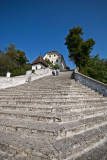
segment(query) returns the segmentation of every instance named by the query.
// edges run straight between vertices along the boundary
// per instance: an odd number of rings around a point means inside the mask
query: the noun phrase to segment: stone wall
[[[39,69],[34,71],[36,72],[33,72],[37,75],[40,75],[49,73],[50,71],[50,69],[48,68],[44,68],[46,69]]]
[[[27,71],[26,75],[11,77],[0,77],[0,89],[6,88],[19,85],[22,84],[27,83],[34,80],[38,79],[45,76],[51,75],[52,73],[51,69],[48,68],[44,69],[36,70],[35,73],[32,73],[32,71]]]
[[[77,71],[77,68],[76,68],[73,73],[73,76],[77,82],[79,82],[86,86],[87,86],[93,90],[94,90],[100,93],[101,94],[103,94],[106,98],[107,96],[107,85],[94,79],[93,79],[82,74]]]

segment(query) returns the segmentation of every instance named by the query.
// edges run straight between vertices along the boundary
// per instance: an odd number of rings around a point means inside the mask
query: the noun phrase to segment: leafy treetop
[[[16,50],[15,47],[15,45],[14,44],[10,44],[6,49],[6,53],[2,53],[2,56],[0,56],[0,75],[5,76],[7,71],[10,71],[12,76],[21,75],[26,73],[26,70],[31,69],[31,67],[29,63],[28,64],[29,60],[26,58],[25,53],[25,52],[20,50]]]
[[[79,27],[75,27],[71,29],[70,28],[70,32],[65,39],[66,40],[65,45],[67,45],[67,46],[69,53],[69,58],[75,63],[77,67],[81,68],[81,66],[85,66],[86,65],[88,60],[89,60],[91,51],[92,51],[94,44],[95,46],[95,41],[91,38],[92,39],[87,39],[85,42],[81,36],[83,35],[82,28],[82,27],[77,26]]]

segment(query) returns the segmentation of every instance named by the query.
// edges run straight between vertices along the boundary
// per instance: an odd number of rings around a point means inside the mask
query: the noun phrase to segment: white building
[[[32,70],[44,69],[44,68],[48,67],[47,63],[45,61],[42,57],[41,54],[40,55],[36,60],[31,63],[32,67]]]
[[[68,69],[67,68],[66,64],[62,55],[56,51],[50,51],[52,52],[48,52],[43,58],[45,61],[45,59],[49,59],[50,61],[53,65],[58,64],[60,68],[61,71]]]

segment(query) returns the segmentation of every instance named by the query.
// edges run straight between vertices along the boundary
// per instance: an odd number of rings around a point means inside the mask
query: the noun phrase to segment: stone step
[[[52,160],[55,154],[56,156],[57,152],[54,148],[52,144],[50,142],[47,137],[32,137],[30,138],[29,136],[17,134],[18,133],[12,133],[12,134],[7,132],[5,133],[1,131],[0,130],[0,135],[1,139],[0,144],[1,151],[5,149],[5,152],[8,154],[12,154],[12,160],[48,160],[46,159]]]
[[[62,159],[75,159],[76,154],[77,155],[81,155],[82,152],[85,151],[83,152],[89,151],[89,150],[99,146],[99,145],[103,145],[107,141],[106,137],[107,133],[107,125],[99,127],[99,129],[90,130],[78,135],[74,135],[73,137],[66,138],[59,140],[53,142],[53,145],[58,152],[59,153],[59,157],[57,157],[61,160]],[[101,153],[99,149],[100,155]]]
[[[71,87],[73,88],[69,87],[63,87],[61,86],[58,88],[59,87],[55,88],[57,87],[49,88],[50,87],[42,88],[43,87],[37,88],[36,86],[36,89],[34,85],[33,88],[29,87],[30,88],[24,88],[19,90],[21,91],[25,91],[26,90],[28,92],[41,91],[45,91],[43,92],[48,91],[79,91],[77,90],[81,91],[86,90],[84,91],[89,91],[96,92],[94,91],[89,88],[79,87]],[[14,90],[10,89],[12,90],[7,90],[9,91],[13,92],[11,91],[16,91],[20,89]]]
[[[73,158],[72,156],[72,158],[70,157],[65,160],[75,160],[73,159],[78,160],[107,160],[107,141],[104,143],[99,144],[101,145],[96,146],[96,143],[92,149],[90,148],[86,150],[85,149],[81,152],[82,153]]]
[[[107,106],[107,104],[105,103],[92,103],[94,104],[89,105],[91,104],[81,104],[83,105],[79,104],[78,105],[74,104],[72,105],[56,106],[58,105],[53,106],[49,105],[51,106],[47,105],[7,105],[9,104],[5,105],[1,105],[0,103],[0,110],[5,110],[12,111],[10,110],[25,111],[31,111],[46,112],[54,112],[52,113],[60,112],[64,113],[71,112],[79,112],[87,110],[98,109],[102,108],[103,106],[106,110]]]
[[[6,92],[2,93],[4,92],[0,93],[1,96],[6,95],[36,95],[39,94],[37,95],[44,94],[51,94],[55,95],[53,94],[67,95],[77,95],[75,94],[80,95],[91,95],[89,94],[94,95],[98,95],[98,93],[97,92],[85,91],[60,91],[62,90],[59,91],[55,90],[57,91],[53,90],[55,91],[44,91],[46,92],[42,91],[35,91],[31,92],[23,91],[24,92],[21,91],[17,92],[19,91],[15,92],[8,92],[4,93]]]
[[[50,101],[50,99],[45,99],[47,100],[42,99],[36,100],[9,100],[11,101],[7,100],[0,100],[0,104],[3,105],[9,104],[20,105],[18,104],[23,105],[35,105],[33,104],[38,105],[38,104],[43,105],[43,104],[46,105],[65,105],[80,104],[85,104],[85,103],[89,104],[96,103],[102,103],[100,102],[105,103],[107,102],[105,98],[95,98],[93,99],[83,99],[77,100],[79,99],[75,100],[76,99],[72,100],[74,99],[70,100],[72,99],[69,100],[65,99],[67,100],[61,99],[54,99]]]
[[[46,80],[47,83],[46,84],[44,80],[38,83],[37,84],[37,80],[33,82],[32,82],[28,84],[27,82],[27,84],[19,85],[14,87],[6,88],[7,92],[9,90],[24,89],[24,88],[29,89],[30,86],[31,89],[34,88],[32,89],[37,88],[37,89],[40,88],[38,89],[43,88],[43,89],[50,88],[50,89],[53,88],[51,89],[56,88],[61,88],[59,87],[64,88],[77,88],[75,87],[80,88],[88,88],[88,87],[81,84],[79,84],[74,81],[70,80],[70,81],[66,83],[67,82],[61,82],[61,80],[57,81],[57,83],[54,79],[54,82],[52,79],[50,83],[48,79],[48,81]],[[4,91],[4,89],[0,89],[3,91]]]
[[[94,118],[81,119],[78,121],[62,123],[57,123],[39,122],[35,122],[31,120],[11,119],[6,119],[0,118],[0,130],[5,131],[15,132],[19,132],[21,134],[27,134],[29,136],[46,136],[57,139],[61,139],[66,137],[70,137],[87,131],[90,130],[94,129],[107,124],[107,114],[103,116],[92,117]]]
[[[68,85],[70,86],[64,85],[62,87],[62,84],[53,86],[53,83],[51,87],[50,85],[48,86],[46,85],[45,87],[45,83],[43,86],[37,85],[38,86],[34,85],[30,86],[32,85],[25,87],[21,88],[23,87],[18,87],[17,89],[20,90],[18,89],[24,90],[22,89],[30,90],[31,88],[32,91],[37,90],[44,90],[44,91],[48,89],[49,90],[54,90],[52,89],[61,90],[67,90],[65,89],[70,90],[74,89],[72,90],[81,89],[92,90],[90,88],[83,86],[77,85],[79,86],[75,85],[74,86],[72,85]],[[8,88],[5,90],[9,91],[12,90],[10,91],[16,90],[16,88]]]
[[[60,124],[56,123],[40,122],[36,122],[32,120],[25,120],[17,119],[19,120],[15,119],[6,119],[0,118],[0,130],[10,132],[19,132],[20,134],[24,134],[30,136],[48,136],[48,138],[50,137],[54,138],[58,137],[58,133],[63,130],[63,128]]]
[[[33,97],[35,96],[31,96],[27,97],[29,96],[21,97],[0,97],[0,104],[2,101],[6,102],[11,101],[15,102],[13,101],[25,101],[26,103],[26,100],[29,101],[41,100],[39,101],[43,100],[46,101],[44,100],[49,100],[53,102],[54,101],[57,99],[59,100],[57,101],[64,101],[68,102],[74,100],[82,101],[86,100],[84,101],[88,100],[89,102],[89,100],[94,101],[92,100],[99,101],[103,101],[103,100],[107,101],[106,98],[100,97],[96,97],[92,96],[94,97],[90,97],[86,96],[88,97],[84,97],[74,96],[76,97],[66,96],[67,97],[63,96],[54,96],[54,97],[50,95],[48,96],[37,96]]]
[[[71,96],[73,95],[51,95],[53,94],[48,95],[42,94],[38,95],[34,94],[36,95],[25,95],[21,96],[15,95],[15,96],[13,95],[9,96],[11,95],[5,96],[7,95],[3,96],[3,94],[0,98],[0,102],[2,102],[2,100],[6,101],[4,100],[10,100],[11,102],[11,99],[16,100],[23,98],[21,99],[24,100],[22,99],[26,99],[27,102],[29,99],[33,101],[33,99],[36,100],[36,98],[42,99],[42,98],[47,100],[48,101],[51,99],[58,101],[58,100],[61,101],[59,100],[63,101],[68,99],[69,102],[71,100],[72,102],[73,99],[78,101],[81,100],[79,101],[86,100],[84,101],[89,100],[102,100],[107,101],[107,97],[97,96],[93,95],[93,96],[82,95],[82,96],[77,95],[77,98],[76,95]]]
[[[19,97],[32,96],[33,97],[34,96],[38,96],[36,95],[41,96],[54,96],[52,97],[57,96],[65,96],[63,97],[67,96],[72,97],[78,96],[76,97],[80,96],[78,97],[89,97],[87,96],[91,97],[95,97],[93,96],[99,97],[103,97],[103,95],[99,94],[96,92],[92,94],[93,93],[86,93],[88,94],[81,92],[83,93],[73,93],[75,92],[67,93],[44,93],[46,92],[35,93],[37,92],[29,93],[30,92],[26,93],[27,92],[21,93],[19,92],[15,93],[11,92],[13,93],[2,93],[1,92],[0,97],[12,97],[10,96],[15,97]]]
[[[0,144],[1,152],[2,150],[2,145],[4,149],[5,147],[5,152],[10,153],[12,153],[14,159],[16,160],[17,156],[20,158],[25,157],[25,159],[28,159],[29,154],[31,156],[30,159],[33,160],[38,160],[42,159],[47,160],[45,159],[52,160],[58,160],[71,159],[75,157],[77,156],[75,155],[81,155],[84,149],[84,152],[94,149],[97,145],[97,148],[101,145],[105,144],[106,142],[107,129],[107,125],[100,127],[97,129],[90,130],[85,132],[78,135],[75,135],[71,137],[65,138],[59,140],[49,139],[46,137],[30,137],[25,135],[21,135],[17,133],[12,133],[4,132],[0,131],[0,135],[1,139]],[[15,150],[18,153],[16,154],[15,155]]]
[[[28,90],[32,89],[30,90],[36,90],[34,89],[41,90],[39,89],[45,90],[50,89],[51,90],[56,89],[60,90],[58,89],[65,89],[63,90],[69,89],[67,90],[71,89],[75,90],[76,89],[84,89],[91,90],[91,89],[83,85],[82,86],[78,85],[70,84],[69,85],[63,84],[59,82],[58,84],[54,84],[54,82],[51,83],[53,84],[45,84],[44,82],[41,83],[44,83],[42,86],[39,84],[27,84],[26,86],[22,85],[17,86],[19,87],[15,86],[17,87],[6,88],[5,90],[8,91],[25,90],[24,89]],[[4,92],[4,90],[5,89],[0,89],[0,90]]]
[[[83,119],[88,118],[92,118],[97,116],[106,114],[107,112],[107,110],[104,108],[100,109],[91,110],[81,111],[80,113],[78,112],[64,113],[63,113],[59,116],[57,117],[61,118],[57,120],[59,121],[60,120],[62,122],[67,122],[75,120]]]
[[[57,107],[54,106],[51,111],[52,112],[63,112],[61,113],[65,112],[63,113],[70,112],[74,112],[72,111],[76,112],[79,112],[87,110],[99,109],[103,107],[106,109],[107,108],[107,104],[105,103],[94,103],[92,104],[81,104],[77,105],[75,104],[70,106],[70,105],[59,106]]]
[[[49,91],[53,92],[57,91],[58,92],[62,91],[65,92],[78,92],[79,90],[79,92],[83,91],[88,92],[93,92],[93,93],[96,91],[89,89],[91,88],[78,88],[80,87],[75,88],[77,87],[73,88],[68,87],[70,88],[64,88],[60,87],[59,89],[54,87],[52,90],[52,88],[48,88],[48,86],[46,89],[38,88],[37,90],[37,86],[34,90],[34,86],[32,90],[31,88],[30,85],[28,90],[27,88],[21,89],[17,89],[13,90],[15,89],[11,90],[13,89],[6,90],[8,89],[0,90],[0,93],[3,93],[7,92],[5,93],[14,92],[12,93],[20,91],[21,92],[31,92],[29,93],[36,92],[42,92],[40,91],[45,92],[51,92]]]
[[[8,160],[12,159],[12,154],[8,154],[4,151],[1,151],[0,149],[0,160]]]
[[[10,98],[8,99],[13,98],[36,98],[40,97],[41,99],[41,97],[46,98],[50,97],[51,98],[58,98],[56,97],[61,98],[59,97],[64,98],[77,98],[75,99],[80,98],[91,98],[92,97],[93,98],[98,97],[99,98],[103,98],[103,96],[102,95],[90,94],[84,94],[86,95],[82,94],[57,94],[59,93],[55,94],[56,93],[52,94],[53,93],[48,94],[44,93],[39,93],[41,94],[27,94],[25,95],[21,94],[17,94],[13,95],[15,94],[11,95],[13,94],[0,95],[0,99],[5,99]]]
[[[107,125],[107,114],[103,115],[99,116],[101,115],[94,117],[81,119],[78,121],[71,122],[61,123],[61,125],[62,125],[64,129],[58,137],[57,139],[61,139],[67,137],[69,137],[80,134],[80,133],[84,133],[84,132],[98,128],[102,126]]]
[[[89,110],[83,111],[79,113],[79,112],[63,113],[62,112],[56,113],[43,112],[29,111],[16,111],[14,110],[10,111],[6,110],[0,111],[0,117],[4,118],[5,117],[9,118],[22,119],[31,119],[37,121],[52,122],[67,122],[71,121],[76,120],[87,118],[95,117],[101,115],[103,115],[107,113],[107,108],[99,108],[101,109]]]

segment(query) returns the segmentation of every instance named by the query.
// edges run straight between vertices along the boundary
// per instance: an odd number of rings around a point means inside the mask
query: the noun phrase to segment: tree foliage
[[[15,45],[11,44],[6,48],[6,53],[4,53],[0,52],[0,74],[1,76],[5,76],[7,72],[7,71],[11,72],[11,75],[14,76],[22,75],[26,73],[26,69],[27,70],[31,69],[31,65],[28,62],[30,61],[26,58],[25,53],[25,52],[20,50],[16,50],[15,47]]]
[[[7,57],[1,50],[0,55],[0,76],[5,76],[7,72],[9,69],[9,57]]]
[[[81,68],[80,72],[83,74],[84,74],[97,80],[107,84],[107,60],[105,59],[100,59],[98,54],[95,56],[90,57],[90,58],[86,66]]]
[[[59,65],[57,64],[53,65],[49,59],[45,58],[45,62],[47,63],[50,68],[55,69],[60,69]]]
[[[95,41],[91,38],[92,39],[87,39],[85,42],[81,36],[83,35],[82,28],[78,26],[79,27],[75,27],[71,29],[70,28],[70,32],[65,39],[66,40],[65,45],[67,45],[67,46],[69,53],[69,58],[75,63],[77,67],[81,68],[81,67],[86,65],[88,60],[89,60],[91,51],[92,50],[94,45],[95,45]]]
[[[52,68],[56,70],[56,69],[60,69],[59,65],[57,64],[55,64],[55,66],[54,64]]]
[[[53,65],[49,59],[45,58],[45,62],[46,62],[48,66],[52,68]]]
[[[97,80],[107,84],[107,60],[105,59],[100,59],[98,54],[95,56],[90,56],[90,54],[92,50],[94,45],[95,45],[95,41],[91,38],[92,39],[88,39],[85,41],[83,40],[82,35],[83,35],[82,28],[80,27],[75,27],[71,29],[70,28],[70,33],[67,35],[65,45],[67,45],[67,46],[69,53],[69,58],[75,63],[78,68],[79,66],[79,71],[83,74],[84,74]]]

